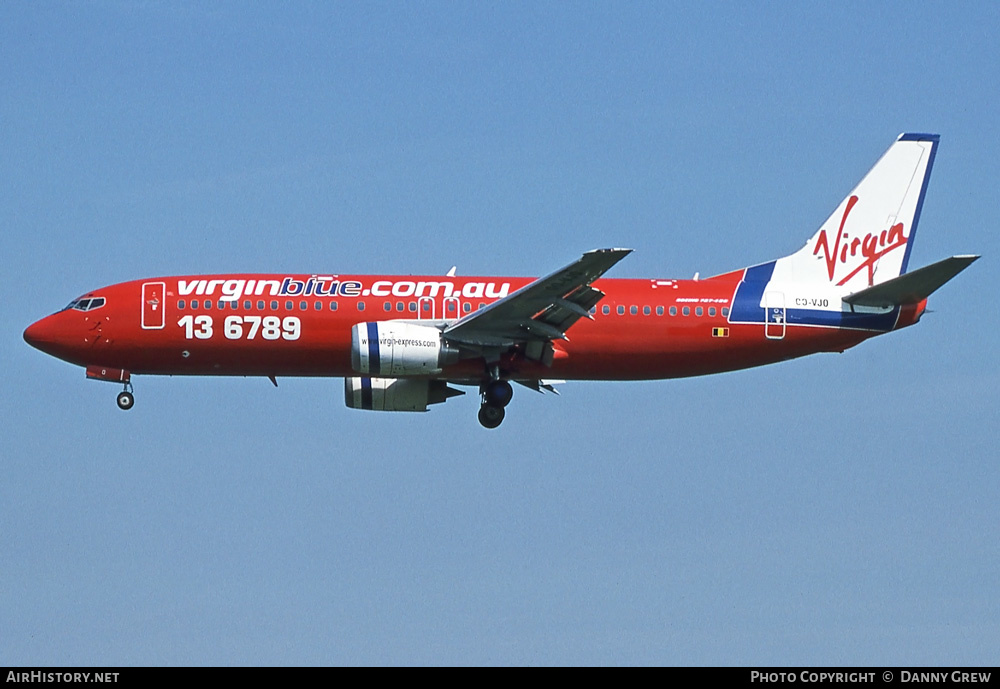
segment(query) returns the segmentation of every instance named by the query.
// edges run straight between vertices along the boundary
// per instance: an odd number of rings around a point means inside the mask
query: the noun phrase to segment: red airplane
[[[385,411],[419,411],[463,393],[450,385],[478,386],[481,402],[478,420],[489,429],[501,425],[516,382],[537,391],[552,390],[555,380],[629,380],[686,377],[758,366],[818,352],[843,351],[871,337],[917,323],[925,310],[927,297],[979,257],[971,255],[954,256],[908,274],[907,264],[940,136],[903,133],[802,249],[784,258],[704,279],[602,279],[603,274],[629,253],[629,249],[598,249],[541,279],[438,276],[284,275],[226,275],[161,277],[122,283],[89,292],[59,311],[27,327],[23,339],[36,348],[86,369],[86,377],[123,384],[117,403],[123,411],[133,407],[132,374],[263,376],[275,384],[277,376],[344,376],[346,404],[352,408]]]

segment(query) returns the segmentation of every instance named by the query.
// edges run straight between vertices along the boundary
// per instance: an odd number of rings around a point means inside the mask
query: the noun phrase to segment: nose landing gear
[[[122,410],[130,410],[134,405],[134,396],[132,392],[131,373],[127,370],[96,365],[91,365],[86,367],[86,375],[88,379],[122,383],[125,389],[117,396],[117,405]]]
[[[132,392],[132,388],[131,383],[125,383],[125,389],[119,393],[116,400],[118,407],[122,410],[130,410],[134,405],[134,396]]]
[[[478,420],[484,427],[490,429],[497,428],[502,422],[505,416],[505,408],[512,398],[513,394],[512,386],[508,381],[496,379],[489,382],[481,387],[482,404],[478,414]]]

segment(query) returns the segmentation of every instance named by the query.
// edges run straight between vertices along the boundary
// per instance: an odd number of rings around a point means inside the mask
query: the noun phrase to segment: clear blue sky
[[[1000,10],[996,3],[224,3],[0,3],[0,283],[4,326],[0,506],[0,664],[600,663],[709,664],[996,664],[1000,639],[997,286],[1000,75]],[[690,277],[738,268],[797,250],[902,130],[942,134],[911,267],[963,252],[985,257],[934,297],[923,323],[846,352],[709,378],[631,384],[567,383],[558,398],[519,390],[501,430],[482,430],[470,395],[417,415],[363,413],[344,408],[341,380],[279,380],[136,377],[136,409],[124,414],[113,403],[117,389],[26,346],[22,329],[88,289],[141,276],[225,271],[394,273],[539,275],[599,246],[635,248],[611,273],[620,277]]]

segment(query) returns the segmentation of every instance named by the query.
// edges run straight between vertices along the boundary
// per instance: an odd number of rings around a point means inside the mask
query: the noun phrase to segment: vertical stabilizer
[[[905,273],[939,139],[939,135],[903,133],[800,251],[775,261],[772,280],[791,283],[818,283],[852,292],[885,282]]]

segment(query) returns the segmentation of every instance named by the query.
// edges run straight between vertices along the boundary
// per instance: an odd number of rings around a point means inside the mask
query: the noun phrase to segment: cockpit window
[[[106,302],[105,298],[99,298],[89,298],[76,300],[67,305],[66,310],[71,309],[81,311],[88,311],[103,307]]]

